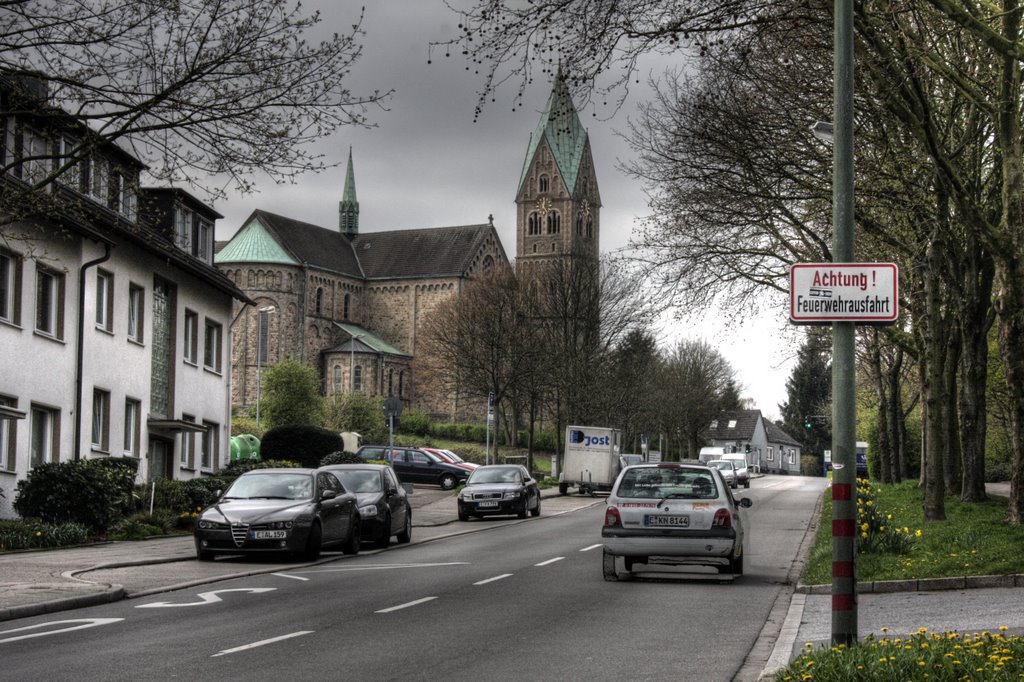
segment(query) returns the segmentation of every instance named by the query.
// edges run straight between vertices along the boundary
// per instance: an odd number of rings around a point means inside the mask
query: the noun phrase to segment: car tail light
[[[712,524],[713,528],[731,529],[732,525],[732,519],[731,514],[727,508],[719,508],[715,513]]]
[[[606,511],[604,522],[604,527],[621,527],[622,523],[620,513],[616,507],[608,507]]]

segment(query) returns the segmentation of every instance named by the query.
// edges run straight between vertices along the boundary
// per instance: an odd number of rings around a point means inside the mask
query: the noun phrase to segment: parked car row
[[[411,487],[400,483],[390,466],[369,463],[331,465],[317,469],[256,469],[240,475],[213,505],[202,511],[196,522],[194,536],[197,558],[210,561],[218,554],[249,554],[286,553],[300,556],[306,560],[316,560],[325,547],[339,547],[345,554],[358,554],[362,540],[372,540],[377,547],[387,547],[393,535],[401,543],[410,543],[412,535],[412,513],[408,498]]]
[[[395,472],[402,481],[417,484],[428,484],[437,485],[446,490],[451,490],[465,482],[476,465],[457,460],[458,456],[445,450],[440,450],[399,446],[373,445],[364,445],[357,450],[356,454],[363,459],[369,461],[384,461],[390,463]]]

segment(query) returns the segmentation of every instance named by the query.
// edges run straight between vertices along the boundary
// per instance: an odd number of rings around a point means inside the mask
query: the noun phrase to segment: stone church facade
[[[261,210],[254,211],[230,240],[217,246],[216,265],[255,305],[236,305],[232,334],[232,405],[255,406],[262,369],[292,356],[318,370],[325,395],[357,390],[373,395],[396,396],[442,419],[456,412],[451,399],[416,384],[416,355],[422,327],[438,304],[459,293],[473,276],[489,268],[509,262],[492,221],[485,224],[361,233],[353,167],[350,151],[337,229],[325,228]],[[517,191],[517,267],[543,262],[575,252],[598,255],[600,198],[589,143],[564,81],[558,78],[530,142]]]

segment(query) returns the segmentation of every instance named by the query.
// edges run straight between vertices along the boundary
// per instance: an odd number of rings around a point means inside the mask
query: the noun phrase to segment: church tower
[[[356,196],[351,146],[350,148],[342,200],[339,204],[339,228],[341,233],[353,238],[359,234],[359,206]]]
[[[517,266],[526,266],[573,254],[583,254],[597,258],[599,251],[599,211],[601,204],[588,135],[581,122],[563,75],[559,70],[546,106],[535,131],[531,136],[520,179],[516,198],[517,210]]]

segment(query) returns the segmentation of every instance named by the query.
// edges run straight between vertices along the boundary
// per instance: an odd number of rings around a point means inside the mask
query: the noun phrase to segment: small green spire
[[[339,204],[339,228],[342,233],[351,236],[359,234],[359,206],[356,194],[351,146],[350,146],[342,200]]]

